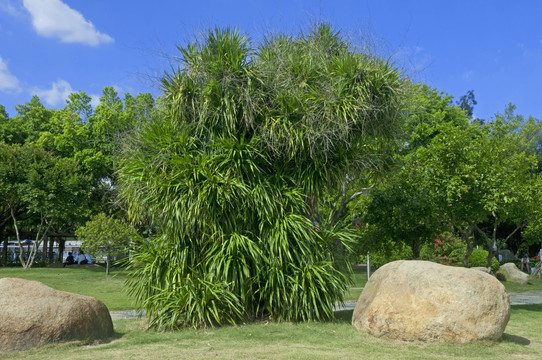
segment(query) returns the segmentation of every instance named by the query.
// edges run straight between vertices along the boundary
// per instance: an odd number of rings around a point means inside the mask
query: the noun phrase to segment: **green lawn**
[[[535,279],[531,278],[527,284],[520,284],[508,282],[505,281],[501,283],[503,283],[508,293],[517,293],[533,291],[542,291],[542,279]]]
[[[109,276],[105,276],[105,268],[80,269],[74,268],[34,268],[26,269],[20,268],[0,267],[0,278],[9,277],[13,277],[39,281],[55,289],[94,297],[100,300],[111,310],[119,310],[134,309],[134,302],[127,296],[123,289],[127,274],[117,269],[113,268]]]
[[[542,352],[542,305],[512,306],[512,316],[501,341],[487,341],[462,346],[451,344],[432,344],[428,345],[384,340],[357,331],[351,324],[352,311],[337,312],[337,321],[325,323],[303,323],[299,324],[263,322],[249,323],[234,327],[228,326],[215,329],[197,330],[189,329],[178,332],[158,332],[145,330],[145,322],[139,319],[114,321],[115,337],[105,344],[91,344],[80,342],[50,346],[35,350],[1,355],[1,359],[51,359],[55,358],[102,359],[114,360],[119,359],[205,359],[209,358],[226,359],[385,359],[509,359],[513,358],[530,359],[539,359]],[[107,278],[104,269],[64,269],[38,268],[34,269],[0,268],[0,277],[18,277],[41,281],[53,288],[97,297],[113,310],[132,308],[133,304],[121,289],[127,275],[115,269]],[[365,270],[358,268],[354,274],[354,284],[347,295],[356,300],[367,280]],[[515,288],[523,291],[542,290],[542,281],[535,279],[530,284]]]
[[[177,332],[159,332],[143,330],[143,321],[134,319],[115,321],[116,336],[111,342],[103,344],[88,344],[77,342],[17,353],[2,354],[2,359],[42,360],[67,358],[72,359],[106,359],[110,360],[133,359],[252,359],[377,359],[381,360],[410,359],[484,359],[492,360],[509,359],[539,359],[542,352],[542,335],[540,323],[542,319],[542,305],[513,306],[512,316],[501,341],[484,341],[468,345],[408,343],[375,338],[367,334],[359,332],[350,324],[352,311],[341,311],[338,321],[327,323],[303,323],[299,324],[258,322],[240,326],[201,330],[189,329]]]
[[[126,280],[127,274],[113,267],[110,277],[105,275],[105,268],[91,269],[61,268],[33,268],[29,269],[0,267],[0,278],[5,277],[17,277],[32,280],[40,281],[47,285],[56,289],[95,297],[102,301],[111,310],[119,310],[134,309],[134,302],[129,298],[123,290],[124,281]],[[359,267],[355,267],[353,275],[353,284],[350,285],[345,295],[345,300],[357,300],[361,292],[367,281],[367,274],[365,268]],[[542,291],[542,279],[532,279],[525,285],[503,282],[507,291],[512,292]]]

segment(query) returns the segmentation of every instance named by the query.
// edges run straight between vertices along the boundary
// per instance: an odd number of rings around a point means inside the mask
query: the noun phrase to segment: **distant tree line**
[[[101,212],[124,217],[123,211],[116,202],[116,176],[115,171],[122,140],[125,136],[143,125],[155,110],[155,102],[151,94],[140,94],[134,97],[127,93],[122,101],[112,87],[105,87],[99,105],[93,110],[90,97],[83,92],[71,93],[64,107],[58,110],[47,109],[35,95],[30,102],[16,106],[16,115],[11,118],[0,104],[0,241],[7,245],[8,237],[20,245],[19,260],[24,267],[31,267],[36,258],[38,248],[44,247],[40,261],[51,262],[52,242],[74,234],[76,229]],[[22,250],[21,241],[29,238],[35,241],[30,253]],[[7,246],[3,246],[0,262],[7,263]]]

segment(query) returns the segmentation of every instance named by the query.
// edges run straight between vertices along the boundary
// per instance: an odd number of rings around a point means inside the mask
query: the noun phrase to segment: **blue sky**
[[[156,80],[169,66],[168,56],[176,56],[175,44],[184,44],[198,32],[213,27],[236,27],[256,41],[269,31],[295,34],[315,20],[324,20],[331,23],[354,43],[367,43],[382,56],[389,57],[411,77],[452,95],[457,99],[469,90],[474,90],[477,101],[475,116],[487,119],[504,110],[509,101],[517,106],[517,113],[542,119],[542,27],[540,23],[542,1],[530,0],[516,1],[484,0],[428,1],[369,1],[359,0],[311,1],[295,0],[265,1],[217,0],[213,1],[67,0],[0,0],[0,104],[5,106],[10,116],[16,115],[14,105],[28,102],[35,93],[48,108],[60,108],[71,91],[84,91],[96,101],[104,86],[114,86],[120,94],[150,92],[155,96],[160,94]]]

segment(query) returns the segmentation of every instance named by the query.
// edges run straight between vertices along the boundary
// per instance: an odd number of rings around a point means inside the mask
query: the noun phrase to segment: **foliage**
[[[29,144],[17,145],[0,144],[0,207],[9,211],[9,216],[12,222],[20,249],[22,246],[19,231],[21,225],[34,230],[36,235],[35,243],[27,258],[23,257],[23,250],[19,251],[19,258],[22,265],[27,268],[33,265],[38,249],[51,227],[65,221],[69,213],[75,211],[85,202],[87,195],[85,191],[88,185],[88,179],[79,172],[78,164],[70,159],[65,159],[55,156],[41,148]]]
[[[94,217],[83,226],[79,227],[76,231],[76,236],[83,240],[82,247],[86,252],[96,255],[102,254],[106,256],[107,260],[106,275],[109,275],[109,271],[112,258],[125,255],[131,247],[132,243],[139,240],[139,236],[133,227],[122,220],[116,219],[103,213],[94,216]]]
[[[460,97],[459,101],[457,101],[457,105],[464,111],[469,118],[472,118],[473,114],[474,106],[478,103],[475,99],[474,90],[468,90],[466,94]]]
[[[114,203],[116,184],[114,172],[119,147],[125,134],[142,125],[154,112],[154,101],[150,94],[138,94],[135,98],[126,93],[124,101],[125,107],[112,87],[105,87],[100,105],[93,109],[90,97],[83,92],[69,94],[64,108],[58,110],[46,109],[37,96],[32,97],[31,101],[17,106],[17,115],[11,118],[6,115],[4,107],[0,107],[0,145],[21,153],[16,170],[8,180],[5,176],[1,188],[22,188],[25,183],[24,201],[15,195],[20,193],[14,190],[10,196],[0,196],[0,243],[8,236],[16,237],[16,231],[38,234],[38,238],[45,234],[42,230],[49,227],[49,232],[69,234],[93,215],[103,211],[121,213],[121,209]],[[25,155],[25,149],[36,149],[34,158]],[[10,200],[11,208],[7,205],[8,198],[20,199],[15,203]],[[9,163],[3,158],[0,168]],[[16,225],[11,214],[12,209],[17,220]],[[23,161],[33,166],[24,165]]]
[[[452,230],[461,235],[462,240],[467,246],[465,265],[474,246],[474,233],[480,235],[490,249],[495,242],[499,248],[516,232],[524,226],[531,212],[529,206],[534,206],[532,192],[534,158],[517,152],[517,136],[507,131],[506,126],[492,121],[481,128],[474,124],[466,128],[446,127],[431,142],[429,146],[419,149],[411,159],[411,163],[420,165],[416,170],[421,181],[433,197],[435,209]],[[503,239],[497,239],[497,228],[507,221],[515,224],[514,230]]]
[[[419,168],[422,163],[416,159],[419,150],[429,146],[447,128],[464,128],[468,126],[468,121],[464,112],[452,104],[452,98],[425,85],[412,85],[409,93],[409,108],[402,124],[402,131],[394,165],[386,175],[386,181],[372,191],[362,221],[368,225],[362,228],[365,241],[361,244],[365,251],[372,251],[381,247],[388,248],[397,244],[404,243],[411,247],[414,257],[418,259],[420,250],[427,244],[433,245],[434,238],[449,229],[443,227],[442,214],[437,205],[435,194]]]
[[[365,215],[363,219],[368,225],[365,237],[369,250],[372,244],[379,244],[375,246],[393,247],[398,244],[404,244],[410,247],[410,251],[415,259],[419,257],[420,247],[432,240],[435,234],[434,224],[437,220],[432,207],[430,195],[417,178],[415,173],[406,167],[394,174],[390,175],[389,181],[381,187],[374,191],[369,201]]]
[[[420,252],[420,259],[425,260],[432,261],[447,265],[462,265],[462,263],[466,249],[466,245],[459,239],[449,234],[446,234],[434,239],[434,243],[425,245]]]
[[[460,108],[453,105],[451,96],[439,91],[424,84],[416,84],[411,87],[408,114],[403,121],[402,128],[402,135],[401,140],[403,141],[401,154],[406,155],[413,152],[419,148],[428,146],[433,138],[440,134],[443,128],[450,126],[460,128],[464,128],[468,126],[468,119],[464,111]]]
[[[469,259],[469,267],[487,267],[487,263],[488,251],[481,249],[474,249]],[[498,260],[494,257],[492,257],[491,264],[491,270],[494,274],[499,270],[500,264]]]
[[[318,25],[297,37],[278,35],[267,38],[255,49],[246,37],[233,30],[216,30],[180,50],[182,66],[163,77],[162,113],[142,128],[126,148],[119,174],[120,194],[135,222],[151,218],[160,234],[138,249],[131,261],[133,272],[129,285],[138,302],[151,316],[151,324],[170,329],[187,325],[202,326],[268,315],[274,320],[299,321],[333,318],[333,304],[342,301],[348,278],[338,269],[352,245],[353,232],[322,225],[317,232],[318,204],[325,195],[323,189],[344,183],[346,173],[354,175],[362,169],[367,153],[362,147],[393,134],[401,107],[402,76],[388,63],[354,51],[350,45],[327,25]]]
[[[386,244],[386,249],[383,249],[372,252],[369,253],[370,266],[371,272],[376,270],[387,263],[399,260],[410,260],[414,259],[412,249],[408,246],[402,243],[395,244],[391,243]],[[360,257],[360,263],[366,263],[367,258],[366,254]]]

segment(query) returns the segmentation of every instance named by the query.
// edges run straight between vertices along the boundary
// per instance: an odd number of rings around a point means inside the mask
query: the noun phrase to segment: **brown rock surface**
[[[430,342],[435,341],[447,341],[459,343],[467,343],[484,339],[500,339],[510,317],[510,305],[508,296],[502,284],[494,277],[483,272],[465,268],[447,266],[425,261],[397,261],[385,265],[375,272],[366,285],[354,309],[352,323],[358,330],[365,331],[375,336],[410,341]]]
[[[31,281],[15,278],[1,278],[0,283],[0,333],[0,352],[23,350],[42,346],[46,344],[88,339],[99,340],[109,338],[113,333],[113,324],[107,307],[100,301],[94,298],[55,290],[37,281]]]
[[[505,281],[523,284],[527,284],[529,280],[529,275],[519,270],[517,266],[513,263],[507,263],[500,266],[499,270],[497,271],[497,275],[502,277]]]

